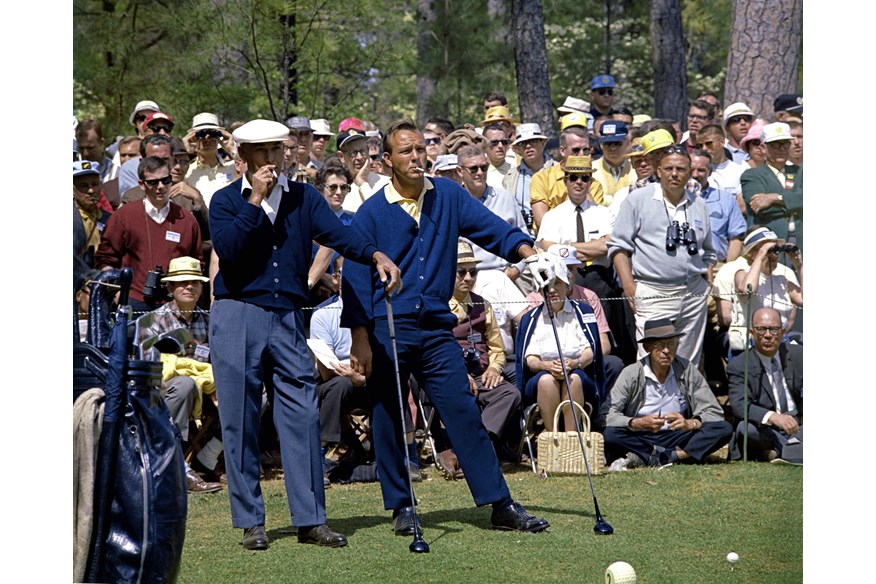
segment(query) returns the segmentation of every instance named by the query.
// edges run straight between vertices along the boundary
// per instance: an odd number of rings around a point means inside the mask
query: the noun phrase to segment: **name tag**
[[[694,227],[699,230],[703,230],[703,222],[699,219],[694,219]]]
[[[493,308],[494,315],[498,324],[502,325],[505,321],[505,316],[504,312],[500,309],[496,308]]]
[[[208,345],[200,344],[195,347],[194,353],[194,357],[200,361],[206,362],[209,361],[210,349]]]
[[[180,234],[172,231],[167,231],[166,234],[166,240],[176,243],[179,243],[181,238]]]
[[[105,227],[104,223],[98,222],[97,225],[97,229],[100,233],[101,232],[103,231]]]
[[[473,333],[467,336],[467,338],[470,343],[475,344],[481,342],[482,336],[480,333]]]
[[[592,313],[582,314],[582,321],[585,323],[597,323],[596,319],[595,314]]]

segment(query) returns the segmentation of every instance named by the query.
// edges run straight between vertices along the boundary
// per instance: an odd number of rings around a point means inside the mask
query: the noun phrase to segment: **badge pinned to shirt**
[[[105,224],[101,222],[97,222],[97,229],[99,232],[103,232],[105,227]]]
[[[482,339],[482,335],[479,333],[473,333],[467,336],[469,343],[474,344],[480,343]]]
[[[170,241],[176,243],[180,243],[181,239],[181,237],[179,233],[171,231],[167,231],[165,237],[167,241]]]
[[[194,352],[194,356],[198,361],[205,362],[209,362],[210,349],[208,345],[200,344],[195,347]]]
[[[699,230],[703,230],[704,228],[702,220],[698,219],[694,219],[693,221],[694,225],[695,228]]]
[[[585,324],[588,323],[595,323],[597,322],[596,317],[594,313],[587,313],[582,315],[582,320]]]

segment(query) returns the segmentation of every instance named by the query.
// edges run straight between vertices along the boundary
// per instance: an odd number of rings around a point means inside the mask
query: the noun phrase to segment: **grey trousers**
[[[171,414],[173,420],[180,432],[181,437],[184,442],[188,441],[189,427],[189,422],[197,394],[198,390],[193,378],[182,376],[178,376],[168,380],[165,385],[166,389],[164,396],[164,400]]]

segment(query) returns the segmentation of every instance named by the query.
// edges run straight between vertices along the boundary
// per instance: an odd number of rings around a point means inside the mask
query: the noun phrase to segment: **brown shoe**
[[[220,491],[222,487],[221,483],[207,482],[202,478],[193,470],[189,469],[186,474],[186,480],[187,492],[195,494],[204,493],[212,493]]]
[[[298,531],[298,539],[299,543],[313,544],[326,547],[343,547],[347,545],[347,540],[345,536],[339,533],[333,531],[325,524],[308,527],[301,527]]]
[[[455,480],[464,479],[464,473],[459,465],[458,459],[452,449],[448,449],[437,454],[436,461],[441,469],[446,480]]]

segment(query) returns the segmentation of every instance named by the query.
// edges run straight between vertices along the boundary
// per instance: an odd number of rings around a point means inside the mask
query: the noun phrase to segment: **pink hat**
[[[752,140],[762,140],[761,136],[763,129],[766,124],[766,121],[761,119],[757,119],[751,125],[747,134],[740,141],[740,147],[747,152],[746,144]]]
[[[343,132],[349,129],[355,129],[360,131],[364,133],[365,131],[362,121],[359,119],[354,117],[350,117],[341,121],[339,125],[339,132]]]

